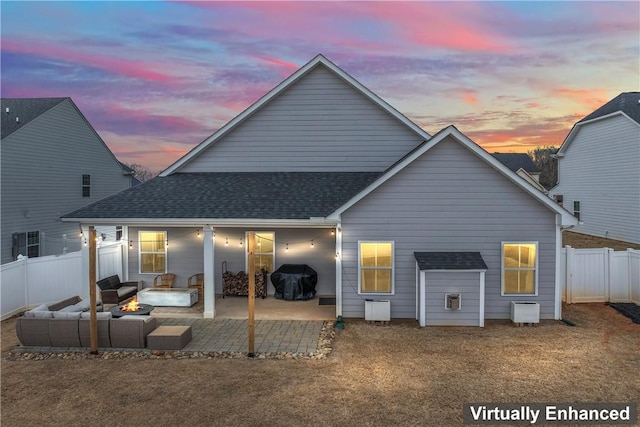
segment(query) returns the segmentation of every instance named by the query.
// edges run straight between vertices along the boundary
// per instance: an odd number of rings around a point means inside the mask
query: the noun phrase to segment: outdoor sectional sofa
[[[118,275],[114,275],[98,280],[96,284],[100,289],[102,301],[106,304],[118,304],[127,299],[136,295],[139,289],[138,282],[134,281],[128,282],[121,282]]]
[[[74,297],[48,306],[44,304],[26,312],[16,320],[16,335],[23,346],[53,347],[90,347],[90,314],[87,303],[78,297]],[[98,348],[146,348],[146,336],[158,326],[156,318],[149,316],[129,315],[118,318],[113,318],[111,313],[99,311],[97,315]],[[82,307],[87,307],[87,311],[70,311]]]

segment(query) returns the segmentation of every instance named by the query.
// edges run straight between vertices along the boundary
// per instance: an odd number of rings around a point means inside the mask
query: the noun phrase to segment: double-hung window
[[[573,203],[573,207],[574,215],[576,218],[576,219],[580,220],[580,214],[581,210],[580,205],[580,201],[574,201]]]
[[[538,242],[502,242],[502,295],[537,295],[538,251]]]
[[[139,253],[140,273],[150,273],[161,274],[167,272],[167,249],[168,243],[166,231],[139,231]]]
[[[266,270],[268,274],[273,272],[275,248],[275,232],[255,232],[255,247],[254,251],[255,271],[262,269]],[[247,260],[247,271],[248,269],[248,258]],[[248,242],[248,237],[246,239]]]
[[[82,196],[83,198],[90,197],[91,195],[91,175],[87,174],[83,174],[82,177]]]
[[[359,244],[359,293],[364,294],[392,294],[394,291],[394,242],[381,242],[361,241]]]
[[[40,231],[29,231],[31,232],[12,233],[12,256],[15,261],[19,254],[31,258],[40,256]]]

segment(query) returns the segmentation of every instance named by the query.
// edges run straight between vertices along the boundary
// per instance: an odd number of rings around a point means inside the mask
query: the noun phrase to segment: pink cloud
[[[559,88],[552,88],[551,91],[554,96],[563,97],[575,102],[583,107],[581,111],[582,113],[587,114],[598,108],[604,104],[609,100],[608,91],[604,89],[581,89]]]
[[[179,83],[178,79],[170,75],[155,70],[165,68],[159,67],[137,61],[124,60],[116,58],[89,54],[58,46],[58,45],[32,41],[26,42],[19,42],[5,38],[2,43],[2,51],[16,53],[34,55],[65,61],[88,67],[91,67],[103,70],[113,74],[154,82],[172,84]]]
[[[472,106],[477,106],[478,101],[477,97],[477,93],[474,91],[466,91],[463,95],[462,97],[464,102]]]

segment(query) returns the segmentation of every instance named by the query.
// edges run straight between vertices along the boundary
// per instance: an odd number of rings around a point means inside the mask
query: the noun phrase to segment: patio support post
[[[211,226],[205,226],[203,229],[203,234],[204,278],[204,309],[203,318],[215,318],[215,289],[214,285],[215,263],[215,229]]]
[[[248,357],[254,357],[254,346],[255,318],[255,255],[255,232],[249,232],[247,236],[248,240],[247,248],[248,246],[248,324],[249,328],[248,347]]]
[[[342,316],[342,229],[341,224],[339,221],[336,226],[335,240],[336,244],[336,253],[335,257],[336,273],[336,317]]]
[[[94,227],[90,227],[88,241],[89,251],[89,285],[90,307],[90,350],[91,354],[97,354],[98,343],[97,328],[96,299],[96,251],[97,247],[96,240],[96,231]]]
[[[81,226],[80,228],[82,234],[78,236],[80,243],[80,247],[82,260],[81,267],[81,276],[80,280],[78,284],[78,291],[79,295],[84,299],[89,298],[88,288],[87,290],[86,284],[90,283],[91,278],[89,266],[90,265],[89,254],[89,247],[88,243],[89,237],[89,226]]]

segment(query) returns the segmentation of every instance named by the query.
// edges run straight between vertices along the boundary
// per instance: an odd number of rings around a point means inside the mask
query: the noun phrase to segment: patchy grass
[[[636,249],[640,249],[640,245],[617,240],[601,238],[568,231],[563,231],[562,238],[563,242],[563,246],[569,245],[570,246],[577,249],[596,248],[602,248],[606,247],[611,248],[617,251],[623,251],[629,248]]]
[[[393,321],[391,326],[370,325],[361,320],[346,320],[346,330],[337,332],[333,353],[325,360],[185,359],[154,360],[133,358],[116,360],[86,359],[6,360],[7,353],[16,343],[13,319],[2,322],[1,401],[1,421],[3,426],[111,425],[140,426],[171,425],[211,426],[273,425],[284,426],[324,425],[349,426],[426,425],[449,426],[462,424],[462,408],[464,402],[636,402],[640,393],[640,327],[605,304],[582,304],[564,306],[564,316],[577,323],[577,328],[555,321],[544,321],[537,327],[515,327],[507,321],[488,321],[486,328],[438,327],[420,328],[412,321]]]

